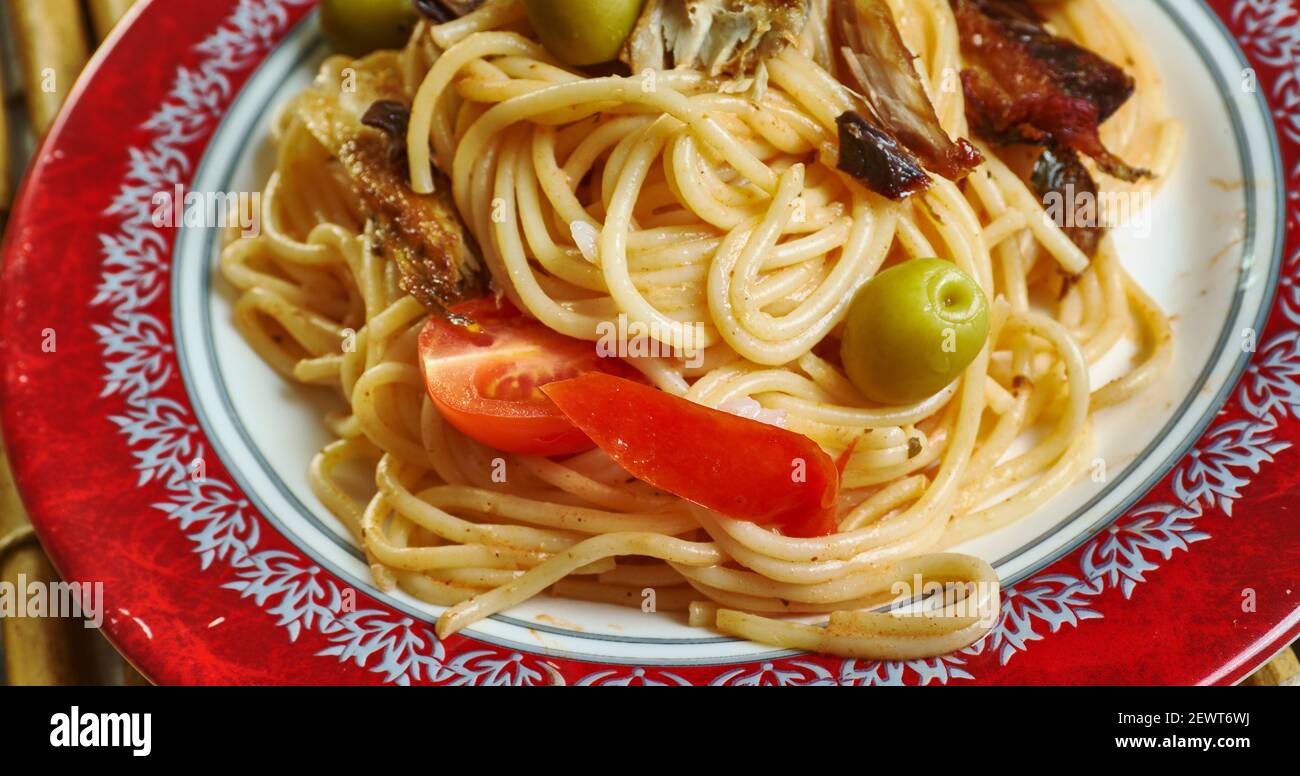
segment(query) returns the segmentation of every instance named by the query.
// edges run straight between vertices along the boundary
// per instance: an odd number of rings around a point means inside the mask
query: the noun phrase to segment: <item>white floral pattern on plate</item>
[[[101,236],[103,277],[92,304],[111,307],[112,322],[95,327],[107,366],[102,395],[122,400],[121,411],[112,417],[135,459],[140,485],[163,483],[171,499],[156,506],[186,534],[204,569],[221,562],[233,570],[238,580],[226,585],[277,620],[292,642],[306,629],[320,633],[331,645],[317,654],[362,667],[393,683],[508,684],[563,683],[559,670],[543,658],[488,646],[452,656],[426,625],[382,609],[344,612],[345,594],[354,595],[300,553],[258,549],[264,523],[229,481],[191,477],[191,463],[205,454],[200,429],[188,408],[164,396],[163,388],[180,379],[171,366],[168,327],[145,309],[166,290],[167,241],[152,228],[149,217],[152,192],[165,190],[191,173],[189,157],[179,149],[215,126],[233,95],[229,76],[263,57],[288,25],[287,8],[310,0],[241,1],[233,14],[196,49],[206,57],[198,67],[179,69],[169,98],[143,127],[154,136],[151,146],[131,148],[125,183],[105,214],[121,220],[116,231]],[[1184,458],[1172,476],[1180,503],[1140,504],[1091,541],[1080,554],[1077,573],[1063,573],[1056,567],[1007,589],[999,622],[988,636],[960,653],[927,660],[892,662],[844,660],[836,673],[817,663],[794,659],[717,667],[714,684],[927,684],[973,679],[968,658],[993,650],[1001,666],[1053,632],[1104,616],[1093,603],[1105,590],[1118,589],[1125,598],[1176,553],[1210,537],[1196,525],[1204,510],[1219,509],[1228,514],[1260,467],[1291,446],[1273,434],[1282,415],[1300,416],[1300,291],[1295,284],[1300,254],[1288,257],[1281,308],[1294,327],[1276,334],[1261,347],[1237,397],[1252,419],[1225,422],[1209,431],[1206,445]],[[1300,33],[1292,1],[1239,0],[1233,11],[1248,49],[1262,60],[1291,70],[1271,95],[1275,103],[1291,109],[1288,131],[1300,139]],[[688,684],[687,680],[662,667],[607,666],[581,679],[578,684]],[[1299,168],[1292,171],[1292,191],[1300,187]]]

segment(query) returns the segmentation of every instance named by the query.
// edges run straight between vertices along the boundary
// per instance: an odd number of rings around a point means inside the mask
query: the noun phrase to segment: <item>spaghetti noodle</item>
[[[436,628],[443,637],[541,593],[636,606],[651,587],[659,609],[687,611],[691,623],[762,643],[866,658],[903,659],[940,654],[974,642],[991,624],[948,599],[918,618],[870,610],[897,599],[897,583],[915,578],[992,589],[980,606],[997,608],[996,575],[988,563],[946,549],[1019,520],[1077,480],[1090,461],[1093,415],[1146,390],[1172,358],[1172,330],[1158,307],[1126,274],[1109,238],[1091,261],[1043,212],[1038,198],[993,148],[980,147],[986,162],[959,184],[939,178],[927,194],[895,203],[872,193],[835,167],[836,118],[854,105],[831,71],[826,24],[817,4],[799,41],[766,63],[766,89],[748,94],[723,93],[714,79],[687,69],[592,77],[561,66],[534,40],[518,3],[493,2],[439,27],[422,23],[404,51],[328,60],[313,90],[344,90],[350,77],[394,79],[412,107],[406,146],[412,188],[421,193],[446,184],[499,289],[519,308],[557,333],[593,341],[618,318],[644,325],[671,353],[629,360],[655,387],[714,408],[752,399],[835,456],[845,455],[837,534],[797,539],[699,507],[633,480],[599,449],[562,459],[505,454],[472,440],[446,423],[424,391],[416,340],[429,312],[399,287],[398,269],[374,251],[372,224],[330,151],[315,139],[292,104],[276,122],[277,165],[266,186],[262,236],[229,242],[222,270],[239,292],[235,322],[257,352],[286,378],[341,390],[347,410],[325,418],[336,438],[310,467],[311,487],[363,547],[377,583],[447,607]],[[888,265],[934,254],[947,257],[976,280],[992,301],[988,345],[955,385],[910,406],[871,406],[857,392],[821,344],[835,341],[854,291]],[[1182,130],[1165,113],[1156,69],[1134,31],[1103,0],[1073,0],[1047,6],[1052,29],[1125,66],[1137,83],[1136,97],[1102,128],[1106,145],[1162,180],[1176,160]],[[889,4],[947,131],[966,135],[958,32],[947,0],[892,0]],[[1088,369],[1128,336],[1146,345],[1127,375],[1104,386],[1091,385]],[[358,496],[339,473],[357,464],[374,473],[377,492]],[[830,614],[825,626],[783,616]],[[1013,445],[1041,428],[1026,451],[1012,454]],[[705,349],[694,361],[677,355],[693,344]]]

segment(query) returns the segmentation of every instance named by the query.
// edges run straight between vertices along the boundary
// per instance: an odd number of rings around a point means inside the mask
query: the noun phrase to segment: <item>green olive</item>
[[[418,20],[418,15],[411,0],[323,0],[320,4],[320,22],[326,40],[334,49],[352,56],[360,56],[382,48],[392,49],[401,47],[406,43]]]
[[[523,0],[532,27],[540,40],[551,54],[563,62],[575,66],[595,65],[615,59],[640,15],[643,0]]]
[[[988,301],[976,281],[950,262],[935,258],[911,260],[879,273],[860,290],[851,303],[841,344],[842,363],[851,381],[868,399],[885,404],[895,405],[919,402],[937,393],[960,376],[984,347],[988,334]]]

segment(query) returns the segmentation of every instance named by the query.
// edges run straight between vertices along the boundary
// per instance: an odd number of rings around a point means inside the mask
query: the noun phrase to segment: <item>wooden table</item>
[[[0,50],[0,176],[0,234],[21,172],[39,137],[48,129],[95,45],[104,39],[135,0],[76,0],[2,0],[0,14]],[[5,618],[0,621],[0,643],[3,649],[3,678],[8,684],[43,685],[141,683],[146,681],[113,651],[101,634],[71,619]],[[14,584],[20,575],[28,581],[49,582],[57,580],[56,573],[37,542],[15,488],[5,454],[0,445],[0,579]]]

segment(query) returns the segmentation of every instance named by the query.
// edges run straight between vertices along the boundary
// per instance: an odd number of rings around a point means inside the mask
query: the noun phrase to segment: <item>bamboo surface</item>
[[[6,661],[5,672],[10,684],[19,685],[79,684],[91,675],[91,640],[95,635],[73,619],[4,617],[0,621],[0,634],[4,641]],[[0,555],[0,579],[16,585],[20,581],[48,583],[58,578],[35,539],[28,539],[30,527],[13,483],[7,461],[3,460],[0,469],[0,537],[17,537]]]
[[[0,42],[0,232],[3,228],[18,171],[10,164],[22,149],[31,147],[33,138],[18,135],[25,131],[39,138],[48,129],[89,56],[92,40],[88,35],[82,11],[93,20],[97,45],[135,0],[91,0],[85,10],[77,0],[4,0],[2,30],[10,35]],[[3,645],[3,678],[10,685],[65,685],[113,682],[143,683],[143,679],[120,658],[104,659],[111,651],[100,634],[71,619],[6,617],[0,620],[0,641]],[[13,482],[5,450],[0,445],[0,580],[16,585],[20,581],[50,583],[59,579],[35,538]],[[10,114],[23,119],[8,98],[10,86],[21,87],[26,120],[10,121]]]
[[[99,42],[105,39],[117,23],[133,5],[134,0],[88,0],[87,5],[92,22],[96,38]]]
[[[48,129],[89,56],[91,42],[99,44],[136,0],[85,0],[84,8],[77,0],[5,0],[8,24],[2,27],[13,32],[8,44],[15,50],[18,66],[13,83],[21,85],[27,112],[26,126],[39,138]],[[102,638],[75,620],[44,618],[4,618],[0,620],[0,636],[3,640],[4,675],[12,685],[60,685],[105,682],[147,685],[147,681],[120,658],[114,672],[95,665],[95,652],[104,650]],[[36,542],[12,479],[4,450],[0,446],[0,580],[16,584],[20,576],[28,581],[49,582],[57,580],[56,572]],[[18,148],[27,147],[16,138],[20,122],[6,120],[6,100],[0,100],[0,227],[2,231],[16,176],[11,161]],[[1300,661],[1290,647],[1242,683],[1248,685],[1300,685]],[[5,90],[5,58],[0,55],[0,98],[8,94]],[[83,19],[91,21],[89,31]]]
[[[8,0],[9,19],[22,71],[22,81],[28,113],[36,135],[41,136],[48,130],[89,56],[82,8],[77,0]]]
[[[1285,649],[1278,655],[1253,674],[1243,681],[1245,685],[1258,686],[1300,686],[1300,662],[1294,647]]]
[[[11,132],[8,122],[6,106],[7,84],[5,72],[6,68],[3,56],[0,56],[0,226],[2,226],[11,202],[13,190],[11,167],[11,157],[12,151],[9,140]]]

